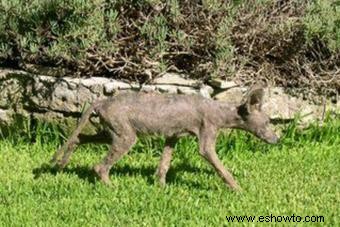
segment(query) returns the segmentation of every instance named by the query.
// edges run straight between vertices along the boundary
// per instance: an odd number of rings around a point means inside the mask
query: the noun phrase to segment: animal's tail
[[[53,156],[53,157],[50,164],[55,165],[59,159],[63,154],[65,150],[67,150],[71,149],[74,144],[77,143],[78,143],[78,136],[81,132],[82,130],[88,122],[92,113],[98,105],[100,103],[93,103],[85,112],[82,116],[79,122],[77,127],[73,132],[66,142],[59,148]]]

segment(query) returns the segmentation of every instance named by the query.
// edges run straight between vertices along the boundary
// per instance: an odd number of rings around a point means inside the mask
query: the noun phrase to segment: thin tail
[[[78,141],[78,136],[81,132],[82,130],[88,122],[90,118],[91,114],[98,105],[98,103],[93,103],[85,112],[82,116],[76,129],[75,129],[71,135],[61,148],[57,150],[52,159],[51,162],[52,165],[56,164],[56,163],[63,154],[65,150],[66,150],[73,144],[77,141]]]

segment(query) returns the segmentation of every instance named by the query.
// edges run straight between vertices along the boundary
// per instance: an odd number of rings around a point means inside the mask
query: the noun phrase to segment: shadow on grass
[[[62,170],[58,169],[57,167],[53,167],[47,164],[44,164],[39,167],[35,168],[34,168],[32,172],[34,176],[34,179],[37,179],[41,177],[41,175],[45,174],[58,175],[56,174],[61,173],[76,174],[79,178],[89,181],[87,182],[95,183],[96,179],[96,175],[94,171],[91,169],[84,167],[80,166],[69,168],[67,167]]]
[[[34,179],[38,179],[41,175],[46,174],[56,175],[59,173],[76,174],[80,178],[94,184],[99,179],[93,169],[85,166],[67,167],[61,170],[56,167],[52,167],[48,164],[44,164],[37,168],[33,169]],[[190,165],[186,163],[180,163],[170,168],[167,174],[167,184],[183,184],[187,185],[191,187],[200,188],[203,186],[196,182],[184,180],[180,177],[176,177],[177,174],[181,174],[182,171],[193,173],[198,175],[204,173],[211,174],[215,174],[212,169],[203,169]],[[141,176],[146,179],[149,184],[154,184],[156,180],[155,175],[156,168],[150,165],[137,167],[128,165],[117,165],[112,167],[110,171],[110,175],[121,176]]]

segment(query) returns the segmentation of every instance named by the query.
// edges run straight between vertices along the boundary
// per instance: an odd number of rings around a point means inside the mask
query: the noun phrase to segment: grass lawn
[[[112,168],[111,175],[112,186],[106,186],[97,181],[91,169],[107,152],[106,146],[88,145],[80,147],[72,157],[70,164],[63,172],[56,172],[46,165],[60,143],[49,133],[42,132],[34,143],[28,143],[26,138],[9,137],[0,141],[0,226],[128,226],[217,226],[237,224],[237,220],[230,224],[225,216],[256,216],[255,223],[238,222],[242,225],[260,224],[258,217],[272,215],[271,220],[278,217],[276,224],[281,225],[286,223],[277,216],[301,216],[301,224],[305,224],[305,216],[323,216],[324,222],[311,223],[320,226],[334,226],[340,222],[340,120],[331,120],[321,128],[313,126],[301,133],[293,125],[287,126],[282,142],[278,145],[267,145],[247,134],[235,131],[223,134],[219,138],[217,146],[218,154],[225,166],[229,168],[243,189],[243,193],[235,193],[226,188],[222,181],[207,163],[199,157],[197,144],[194,138],[183,138],[176,147],[174,158],[167,179],[169,184],[163,189],[154,182],[154,175],[158,162],[163,140],[153,138],[143,139],[120,161]],[[297,225],[291,220],[290,224]]]

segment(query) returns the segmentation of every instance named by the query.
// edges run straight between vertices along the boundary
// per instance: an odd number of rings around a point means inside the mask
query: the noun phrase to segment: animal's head
[[[262,111],[262,106],[264,91],[261,86],[256,85],[250,89],[243,102],[238,108],[238,114],[240,121],[239,127],[247,131],[252,133],[261,139],[268,143],[274,144],[278,142],[279,138],[275,133],[270,127],[270,120],[268,116]]]

